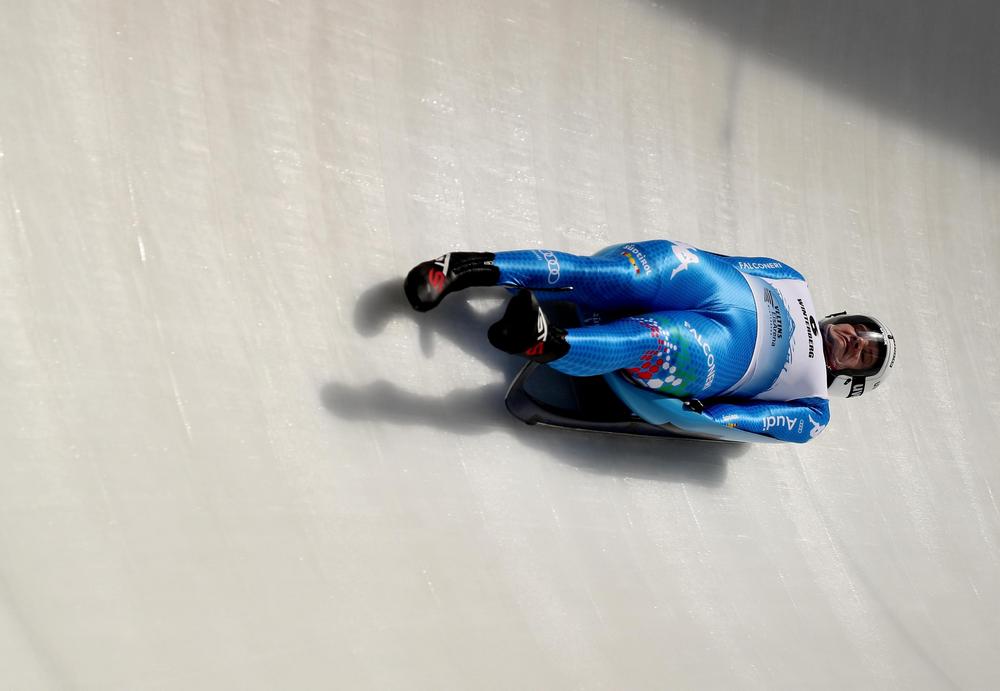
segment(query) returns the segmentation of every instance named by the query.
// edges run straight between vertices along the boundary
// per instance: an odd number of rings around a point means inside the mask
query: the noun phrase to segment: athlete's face
[[[823,326],[823,342],[825,358],[828,368],[836,371],[843,370],[865,370],[874,366],[879,358],[879,347],[877,342],[866,338],[868,330],[863,324],[843,324],[828,324]]]

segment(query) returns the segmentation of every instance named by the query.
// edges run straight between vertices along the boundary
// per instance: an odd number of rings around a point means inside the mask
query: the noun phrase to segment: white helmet
[[[843,397],[847,398],[860,396],[866,392],[878,388],[894,366],[896,353],[894,336],[882,322],[870,316],[857,314],[849,315],[843,311],[826,317],[819,323],[826,342],[827,331],[826,327],[838,324],[860,325],[865,328],[857,332],[858,336],[875,345],[876,357],[871,365],[862,369],[833,369],[827,363],[828,393],[830,397]]]

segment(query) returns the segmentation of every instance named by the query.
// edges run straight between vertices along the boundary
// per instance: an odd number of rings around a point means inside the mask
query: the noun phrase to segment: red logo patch
[[[439,292],[443,289],[446,278],[445,274],[436,268],[431,268],[428,274],[428,281],[435,290]]]

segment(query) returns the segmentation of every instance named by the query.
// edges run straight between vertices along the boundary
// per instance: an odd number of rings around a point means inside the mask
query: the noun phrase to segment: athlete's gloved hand
[[[437,306],[447,293],[473,286],[495,286],[500,276],[499,269],[492,263],[496,255],[485,252],[450,252],[436,259],[420,263],[410,271],[404,282],[404,292],[413,309],[420,311],[427,311]]]
[[[547,363],[564,356],[569,350],[566,330],[550,322],[531,291],[523,289],[510,300],[502,319],[491,326],[488,332],[488,337],[492,345],[505,352],[522,355],[536,362]]]

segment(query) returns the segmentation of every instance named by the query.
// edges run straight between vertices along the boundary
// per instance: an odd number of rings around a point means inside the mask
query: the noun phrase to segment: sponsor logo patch
[[[777,261],[769,262],[752,262],[740,261],[738,263],[738,267],[743,270],[766,269],[777,269],[782,268],[783,264]]]
[[[537,253],[547,263],[548,273],[547,281],[549,285],[554,285],[559,281],[561,269],[558,258],[553,251],[543,250]]]
[[[690,246],[676,243],[672,245],[672,252],[681,264],[672,271],[670,279],[673,280],[676,275],[682,271],[686,270],[690,264],[697,264],[700,260],[696,253],[696,249]]]
[[[716,372],[716,364],[714,355],[707,340],[703,340],[701,336],[693,326],[689,322],[685,321],[683,326],[694,336],[695,340],[701,348],[706,358],[707,371],[705,383],[702,388],[702,391],[706,389],[713,383]]]
[[[787,428],[790,433],[794,431],[798,424],[801,430],[802,425],[798,419],[790,416],[778,415],[776,416],[765,416],[763,422],[763,432],[776,427]]]
[[[821,424],[817,423],[809,414],[808,418],[812,428],[809,433],[810,438],[814,438],[820,434],[824,430],[826,425]]]
[[[779,340],[783,337],[783,321],[780,306],[776,303],[774,295],[771,290],[765,290],[764,302],[767,306],[770,325],[770,345],[773,349]]]
[[[808,312],[802,299],[798,297],[797,301],[807,325],[808,353],[808,358],[814,358],[815,352],[815,344],[814,339],[818,332],[815,320]]]
[[[636,275],[639,275],[641,266],[643,272],[649,276],[652,272],[651,265],[641,250],[633,244],[624,245],[622,255],[626,257],[635,270]]]

